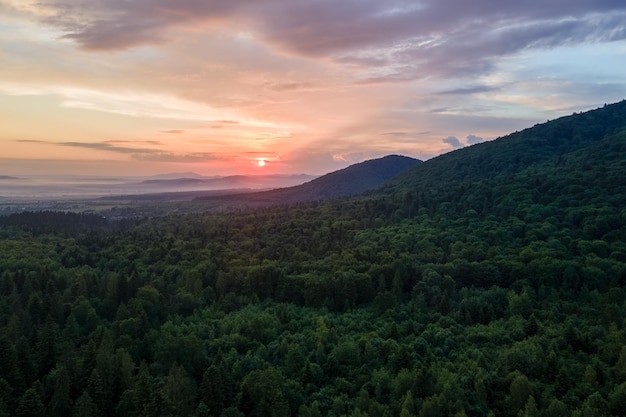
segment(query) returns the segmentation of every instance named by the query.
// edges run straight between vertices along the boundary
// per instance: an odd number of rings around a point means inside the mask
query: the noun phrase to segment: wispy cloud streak
[[[244,1],[140,0],[131,2],[119,0],[99,1],[71,7],[61,3],[49,3],[47,7],[56,11],[55,16],[47,17],[47,22],[66,31],[65,37],[90,50],[118,50],[149,44],[166,43],[168,30],[187,30],[218,31],[228,24],[250,32],[274,47],[289,52],[312,57],[334,57],[339,62],[355,62],[370,68],[386,67],[389,73],[379,79],[393,79],[431,75],[436,66],[441,74],[451,74],[488,71],[492,66],[492,59],[530,48],[548,48],[584,42],[608,42],[626,39],[626,3],[618,1],[560,0],[554,1],[504,2],[493,0],[462,1],[458,0],[428,0],[418,3],[412,0],[384,2],[369,0],[354,2],[325,0],[298,2],[283,0]]]
[[[156,148],[145,148],[114,145],[117,143],[126,143],[125,141],[87,142],[72,141],[60,142],[53,142],[38,140],[25,140],[16,140],[16,142],[57,146],[79,148],[110,152],[127,155],[136,160],[143,161],[160,162],[193,163],[220,160],[229,158],[214,153],[204,152],[176,153],[169,152]],[[155,141],[131,142],[127,143],[143,143],[157,145],[160,143]]]

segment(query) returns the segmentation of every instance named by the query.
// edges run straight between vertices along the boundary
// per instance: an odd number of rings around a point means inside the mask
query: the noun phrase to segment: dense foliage
[[[385,189],[358,199],[247,210],[229,213],[176,216],[119,224],[95,216],[52,213],[14,215],[0,221],[0,415],[31,416],[482,416],[626,416],[626,179],[625,103],[560,120],[421,164]]]

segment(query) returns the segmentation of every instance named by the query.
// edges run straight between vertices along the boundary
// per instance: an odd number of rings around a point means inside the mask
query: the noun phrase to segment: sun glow
[[[260,159],[258,162],[258,166],[260,167],[264,167],[266,165],[266,161],[264,159]]]

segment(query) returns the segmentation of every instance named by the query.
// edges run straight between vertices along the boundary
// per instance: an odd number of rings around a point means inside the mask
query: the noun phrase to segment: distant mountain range
[[[162,180],[175,179],[186,178],[205,179],[209,177],[198,174],[194,172],[183,172],[181,173],[170,173],[160,174],[154,175],[148,178],[148,180],[154,179],[155,180]]]
[[[128,184],[129,187],[143,186],[150,189],[146,192],[156,192],[158,188],[162,188],[166,191],[173,191],[174,188],[178,191],[195,189],[196,190],[235,189],[253,189],[264,190],[277,188],[294,186],[316,178],[316,176],[303,174],[291,175],[270,174],[268,175],[241,175],[223,176],[205,177],[190,173],[183,174],[184,175],[191,174],[191,176],[178,177],[172,178],[161,178],[149,179],[136,183]],[[177,174],[168,174],[168,176]]]
[[[26,200],[44,200],[48,201],[92,198],[110,196],[124,196],[153,195],[171,193],[187,193],[194,192],[212,194],[218,190],[226,190],[230,194],[247,192],[251,190],[259,191],[298,185],[317,177],[303,174],[287,175],[274,174],[264,175],[203,176],[193,173],[177,173],[153,177],[98,177],[70,175],[66,176],[50,176],[36,175],[19,178],[6,175],[0,176],[2,183],[0,194],[6,198],[17,201]],[[159,197],[159,200],[167,200],[167,197]],[[179,194],[178,199],[183,195]]]
[[[340,170],[332,172],[300,185],[296,186],[240,195],[199,197],[198,200],[211,201],[222,204],[245,205],[261,205],[290,203],[312,201],[321,201],[358,195],[377,188],[402,172],[422,162],[420,160],[404,156],[390,155],[380,158],[361,162]]]

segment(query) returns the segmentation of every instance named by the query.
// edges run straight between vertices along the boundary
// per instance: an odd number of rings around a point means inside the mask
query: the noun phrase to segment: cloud
[[[245,31],[255,38],[280,51],[310,57],[332,57],[338,62],[376,71],[385,68],[385,73],[373,73],[364,78],[369,82],[395,82],[431,76],[445,76],[484,73],[493,69],[493,59],[533,48],[548,48],[585,42],[608,42],[626,39],[626,3],[618,1],[559,0],[555,1],[501,2],[494,0],[477,0],[470,2],[455,0],[396,0],[385,2],[374,0],[348,1],[320,0],[312,1],[266,0],[255,1],[187,0],[172,1],[164,0],[101,0],[90,6],[62,7],[60,2],[47,4],[48,9],[56,7],[56,15],[47,21],[65,31],[65,38],[73,40],[84,49],[110,51],[172,41],[174,31],[192,31],[209,34],[225,29]]]
[[[470,146],[479,143],[484,142],[484,139],[475,135],[470,134],[466,138],[465,144],[460,141],[457,137],[453,136],[446,137],[442,141],[450,146],[455,149],[460,149],[467,145]]]
[[[464,146],[457,137],[453,136],[448,136],[450,137],[445,138],[442,140],[443,142],[448,144],[454,148],[454,149],[458,149],[463,147]]]
[[[431,131],[395,131],[393,132],[385,132],[380,135],[388,137],[396,144],[412,144],[418,142],[422,138],[431,134]]]
[[[21,139],[17,140],[16,141],[16,142],[21,143],[51,143],[49,142],[39,140]]]
[[[137,153],[132,155],[132,158],[141,161],[159,162],[178,163],[200,163],[209,161],[222,160],[226,158],[212,153],[203,152],[199,152],[180,154],[165,152],[152,152],[150,153]]]
[[[65,142],[53,143],[59,146],[75,147],[98,150],[108,151],[125,154],[148,154],[158,152],[154,149],[119,146],[114,145],[109,142],[73,142]]]
[[[478,86],[473,86],[453,89],[449,90],[444,90],[436,94],[443,95],[467,95],[481,93],[496,91],[500,89],[500,87],[484,85],[476,85]]]
[[[158,141],[152,140],[135,140],[131,141],[127,140],[108,140],[101,143],[110,144],[126,144],[130,143],[134,144],[139,143],[143,144],[156,145],[162,145],[162,143]]]
[[[134,117],[174,119],[196,121],[217,120],[221,123],[239,123],[230,119],[223,119],[231,116],[239,116],[235,112],[221,108],[169,94],[140,91],[110,89],[106,90],[78,87],[69,87],[65,85],[42,85],[23,83],[6,83],[0,82],[0,92],[18,96],[54,95],[59,97],[63,107],[100,111]],[[265,122],[245,119],[244,123],[263,125]]]
[[[60,38],[76,41],[86,50],[108,50],[125,49],[143,44],[163,43],[162,34],[155,31],[156,26],[156,22],[147,22],[143,24],[135,22],[118,22],[98,20],[90,24],[86,29],[66,34]]]
[[[68,147],[72,147],[114,152],[124,154],[158,154],[160,150],[152,148],[143,148],[124,146],[117,146],[116,143],[143,143],[155,145],[159,143],[155,141],[133,141],[135,142],[119,140],[100,142],[82,142],[74,141],[56,142],[37,140],[16,140],[16,142],[25,143],[47,144],[48,145]]]
[[[590,2],[582,0],[565,3],[532,1],[532,5],[496,2],[492,0],[480,0],[470,2],[428,0],[415,7],[415,1],[373,2],[341,2],[319,1],[314,3],[292,2],[279,12],[275,20],[262,22],[260,35],[288,51],[307,56],[336,56],[338,61],[362,67],[371,71],[362,81],[366,83],[397,83],[430,77],[455,77],[489,73],[494,69],[495,59],[528,49],[549,48],[586,42],[608,42],[626,39],[626,4],[615,2]]]
[[[132,143],[127,141],[109,141],[92,143],[94,142],[76,142],[72,141],[62,142],[56,142],[37,140],[24,139],[22,140],[16,140],[15,142],[23,143],[44,144],[59,146],[77,147],[90,149],[112,151],[126,154],[130,153],[146,151],[152,151],[147,149],[142,150],[138,148],[123,147],[112,145],[115,143]]]
[[[479,143],[484,142],[484,139],[480,137],[473,135],[472,136],[471,134],[466,137],[466,141],[467,145],[473,145]]]
[[[273,91],[280,92],[298,92],[315,91],[316,89],[315,83],[311,82],[272,82],[267,85],[267,88]]]
[[[156,145],[160,143],[156,141],[137,141],[133,142],[120,140],[101,142],[80,142],[76,141],[58,142],[52,142],[37,140],[17,140],[17,142],[24,143],[29,143],[46,144],[67,147],[73,147],[104,151],[118,153],[128,155],[133,159],[140,161],[180,163],[195,163],[228,159],[225,157],[217,154],[206,152],[199,152],[177,153],[167,152],[154,148],[145,148],[125,146],[117,146],[116,143],[142,143]]]

